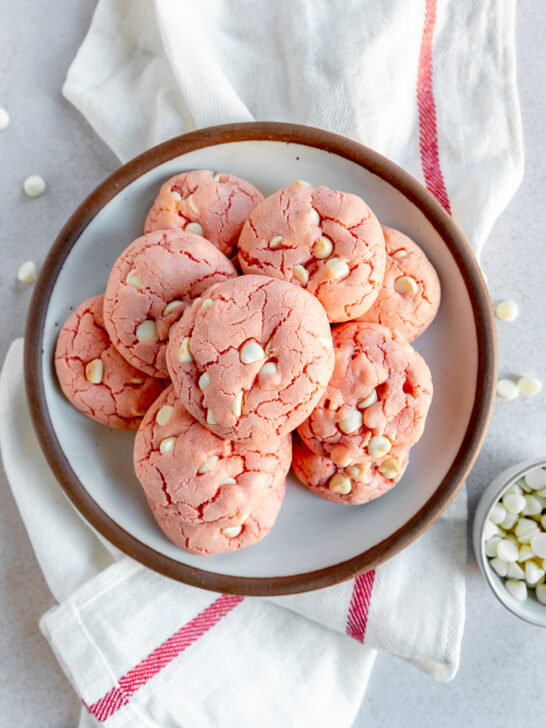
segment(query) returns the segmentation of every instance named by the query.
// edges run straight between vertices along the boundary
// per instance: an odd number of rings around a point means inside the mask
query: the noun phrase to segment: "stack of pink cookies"
[[[164,183],[145,221],[145,235],[130,243],[113,266],[104,294],[82,303],[67,320],[59,336],[56,354],[57,374],[65,395],[83,413],[113,428],[138,428],[134,450],[134,468],[159,525],[173,542],[187,551],[203,554],[230,551],[253,544],[269,532],[281,507],[290,464],[301,481],[322,498],[354,506],[378,497],[398,483],[407,465],[410,448],[421,437],[432,395],[431,375],[425,362],[409,343],[433,321],[441,298],[438,277],[421,249],[403,233],[383,227],[361,197],[299,181],[265,199],[254,186],[231,175],[199,170],[178,175]],[[297,430],[293,453],[291,433]]]

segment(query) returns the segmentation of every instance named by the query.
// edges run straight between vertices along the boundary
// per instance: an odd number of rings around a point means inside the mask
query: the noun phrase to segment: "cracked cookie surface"
[[[148,233],[160,229],[175,228],[184,229],[189,225],[190,231],[204,236],[228,257],[232,257],[236,252],[237,241],[243,224],[255,206],[263,200],[263,196],[252,184],[231,174],[217,173],[207,170],[194,170],[174,176],[164,183],[146,218],[144,232]]]
[[[84,301],[69,317],[58,335],[55,356],[55,367],[62,390],[69,401],[83,413],[101,423],[117,429],[132,429],[138,427],[143,415],[165,387],[165,381],[150,377],[127,362],[112,344],[104,325],[103,314],[103,294]]]
[[[153,376],[167,378],[168,374],[165,359],[165,353],[170,330],[190,303],[211,285],[235,276],[236,271],[232,263],[211,243],[202,237],[180,230],[161,230],[142,236],[128,246],[114,264],[108,281],[104,302],[104,317],[107,330],[114,344],[128,361],[141,370]]]
[[[188,308],[172,333],[167,352],[167,363],[174,386],[184,406],[204,425],[221,437],[243,441],[262,440],[287,434],[308,416],[322,395],[333,370],[334,358],[330,328],[326,314],[318,300],[305,291],[286,282],[263,276],[245,275],[221,283],[209,290]]]
[[[253,210],[243,227],[239,240],[239,261],[244,273],[261,274],[288,281],[303,287],[322,303],[331,322],[343,322],[357,318],[370,308],[378,295],[385,271],[386,258],[384,237],[378,220],[364,201],[354,194],[336,191],[323,186],[312,186],[305,183],[295,183],[269,196]]]
[[[370,309],[357,320],[379,323],[400,332],[408,341],[412,341],[426,329],[436,316],[440,304],[441,292],[439,278],[434,268],[421,248],[411,239],[400,231],[383,226],[387,255],[387,262],[385,276],[378,297]]]
[[[424,360],[400,334],[378,324],[350,322],[336,327],[332,331],[335,354],[335,368],[327,388],[318,404],[309,417],[297,430],[305,443],[315,454],[327,457],[343,467],[362,461],[362,457],[380,458],[396,446],[409,447],[421,437],[432,398],[432,383],[430,371]]]

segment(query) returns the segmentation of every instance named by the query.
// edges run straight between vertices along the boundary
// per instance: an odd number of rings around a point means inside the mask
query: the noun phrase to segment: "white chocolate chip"
[[[99,384],[103,381],[104,371],[104,366],[102,360],[97,358],[89,362],[85,367],[85,372],[86,378],[90,383],[95,384]]]
[[[221,177],[221,173],[217,172],[213,174],[213,179],[216,181],[220,181]]]
[[[522,581],[511,579],[507,579],[505,582],[505,586],[508,592],[516,599],[521,602],[525,601],[527,597],[527,588],[526,584]]]
[[[525,509],[526,503],[525,497],[522,495],[513,493],[509,493],[502,498],[502,502],[505,508],[508,512],[516,514],[521,513]]]
[[[489,517],[492,522],[498,525],[501,525],[505,518],[507,512],[505,508],[501,503],[497,503],[493,508]]]
[[[362,466],[357,463],[355,464],[351,464],[345,467],[346,472],[351,478],[358,479],[362,476]]]
[[[333,492],[340,494],[345,495],[351,492],[352,488],[351,480],[348,477],[341,473],[337,473],[332,476],[329,482],[329,489]]]
[[[502,577],[507,577],[507,562],[496,557],[489,561],[490,565],[497,574]]]
[[[170,405],[163,405],[158,411],[155,418],[158,425],[163,426],[167,424],[174,410],[174,407]]]
[[[344,261],[343,261],[338,258],[332,258],[328,260],[325,267],[326,269],[327,278],[337,280],[345,277],[349,275],[350,271],[349,265]]]
[[[485,541],[489,540],[494,536],[498,535],[500,533],[500,529],[490,520],[486,520],[484,524],[482,536]]]
[[[497,547],[497,557],[504,561],[509,562],[516,562],[518,558],[519,554],[519,550],[517,545],[513,541],[509,539],[502,539],[499,543]]]
[[[233,398],[231,407],[233,415],[240,418],[242,411],[243,392],[241,389]]]
[[[359,401],[357,405],[358,409],[365,409],[369,407],[378,401],[378,396],[375,388],[367,397]]]
[[[182,200],[182,195],[176,190],[175,189],[171,189],[171,193],[172,195],[175,199],[178,202]]]
[[[194,358],[190,350],[190,338],[186,336],[183,340],[178,352],[178,359],[181,363],[193,361]]]
[[[0,131],[3,131],[8,127],[10,119],[9,114],[6,109],[0,107]]]
[[[345,416],[338,424],[339,428],[343,433],[347,434],[351,434],[359,430],[362,426],[362,413],[356,409],[354,410],[350,410]]]
[[[509,562],[507,569],[507,576],[512,579],[522,580],[525,576],[525,572],[517,562]]]
[[[510,530],[514,525],[518,519],[518,515],[510,512],[506,512],[506,515],[503,521],[499,524],[502,528],[506,530]]]
[[[535,555],[541,558],[546,558],[546,533],[542,532],[534,535],[530,542],[530,546]]]
[[[395,259],[400,259],[406,257],[408,254],[407,250],[402,248],[393,253],[391,257]]]
[[[542,466],[531,471],[524,476],[524,480],[531,489],[536,491],[540,491],[541,489],[546,487],[546,470]]]
[[[136,337],[138,341],[148,341],[159,342],[159,334],[155,322],[151,320],[145,320],[137,327],[136,332]]]
[[[304,287],[308,283],[309,279],[309,275],[305,267],[300,264],[296,264],[293,268],[293,275]]]
[[[490,558],[494,558],[497,554],[497,547],[501,540],[500,536],[493,536],[485,542],[484,546],[486,555]]]
[[[495,313],[498,319],[506,322],[510,322],[516,319],[518,315],[519,311],[517,304],[513,301],[507,300],[501,302],[496,306]]]
[[[321,225],[320,224],[320,216],[316,209],[315,208],[311,208],[309,212],[309,216],[311,220],[311,223],[317,226]]]
[[[141,281],[137,274],[136,269],[129,272],[126,278],[126,284],[134,287],[140,289],[142,285]]]
[[[532,586],[536,584],[541,581],[545,574],[545,571],[538,566],[534,561],[528,560],[525,564],[525,579],[528,585]]]
[[[387,479],[394,479],[400,474],[401,470],[401,464],[396,458],[392,457],[386,460],[378,467],[378,471]]]
[[[518,560],[521,564],[526,561],[535,557],[535,555],[532,549],[529,544],[524,544],[520,547]]]
[[[367,448],[368,454],[372,457],[381,457],[389,452],[391,448],[392,444],[388,438],[381,435],[372,437],[369,443]]]
[[[537,598],[538,601],[542,604],[546,605],[546,583],[541,583],[543,584],[537,584],[535,588],[535,594]]]
[[[508,379],[500,379],[497,383],[496,390],[496,394],[500,397],[507,400],[512,400],[518,397],[519,393],[519,390],[517,386],[512,380]]]
[[[395,280],[394,288],[399,294],[404,295],[415,296],[419,289],[416,281],[413,277],[409,276],[403,276]]]
[[[228,538],[234,538],[238,536],[241,532],[242,530],[242,526],[238,525],[240,526],[226,527],[221,529],[222,533]]]
[[[276,375],[278,370],[277,367],[277,363],[269,361],[264,364],[260,371],[259,375],[260,377],[268,375]]]
[[[207,411],[206,419],[207,423],[212,425],[217,424],[217,421],[216,421],[212,412],[210,408]]]
[[[160,442],[159,449],[161,454],[165,454],[173,450],[175,446],[177,438],[175,437],[169,437],[164,439]]]
[[[219,482],[218,485],[221,486],[231,484],[236,484],[237,482],[234,478],[230,477],[227,477]]]
[[[182,301],[178,300],[174,300],[170,302],[169,302],[164,309],[162,314],[165,318],[166,317],[182,305]]]
[[[300,180],[296,180],[293,184],[295,185],[312,186],[311,183],[308,182],[302,179],[298,179]]]
[[[144,379],[139,377],[133,377],[130,379],[130,383],[133,384],[139,385],[143,383],[144,381]]]
[[[168,336],[169,340],[170,339],[178,323],[178,321],[176,321],[169,327]]]
[[[542,388],[542,384],[540,380],[536,378],[532,377],[522,376],[517,381],[517,386],[521,394],[528,396],[532,396],[538,394]]]
[[[331,254],[333,250],[333,243],[331,239],[326,236],[321,236],[314,244],[312,248],[312,252],[314,257],[318,259],[324,259],[328,258]]]
[[[40,176],[36,175],[31,175],[24,181],[23,188],[25,193],[29,196],[34,198],[42,195],[46,188],[46,184],[44,180]]]
[[[272,351],[273,345],[272,339],[270,339],[267,343],[265,347],[265,352],[268,356],[270,355]]]
[[[192,194],[190,194],[186,199],[186,201],[188,205],[194,214],[199,214],[199,209],[195,203]],[[198,233],[201,234],[203,233]]]
[[[525,495],[526,505],[522,514],[532,516],[540,515],[542,511],[542,504],[540,500],[536,496],[532,495]]]
[[[203,390],[210,385],[210,377],[208,373],[204,372],[199,378],[198,383],[199,389]]]
[[[206,312],[211,308],[213,304],[213,300],[210,298],[206,298],[203,302],[201,306],[201,311]]]
[[[190,233],[197,234],[195,235],[203,236],[204,234],[204,230],[202,226],[198,223],[194,222],[190,222],[185,226],[184,230]]]
[[[252,339],[243,344],[240,350],[240,361],[245,364],[250,364],[265,358],[265,353],[259,343],[253,339]]]
[[[510,494],[512,493],[522,495],[523,492],[521,487],[517,484],[519,483],[514,483],[513,485],[508,488],[505,492],[505,496],[506,494]]]
[[[515,528],[515,534],[519,542],[523,544],[526,543],[530,543],[534,535],[538,533],[539,529],[535,521],[527,518],[520,518]]]
[[[199,474],[203,474],[209,471],[217,465],[219,458],[217,455],[211,455],[206,458],[199,468],[198,471]]]
[[[32,261],[25,261],[18,270],[17,275],[17,279],[22,282],[31,283],[35,281],[37,276],[36,264]]]
[[[283,237],[279,235],[272,237],[269,243],[269,248],[273,250],[277,249],[281,246],[283,241]]]
[[[541,517],[540,522],[541,524],[543,529],[546,531],[546,513]]]

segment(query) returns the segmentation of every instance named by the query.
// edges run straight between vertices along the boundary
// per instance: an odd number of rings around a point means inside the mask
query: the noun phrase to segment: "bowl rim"
[[[316,128],[280,122],[246,122],[209,127],[187,133],[164,142],[146,151],[120,167],[104,180],[78,207],[61,230],[47,256],[35,286],[26,322],[24,364],[25,383],[31,415],[39,442],[46,458],[61,486],[73,504],[94,528],[124,553],[161,574],[199,588],[238,595],[269,596],[299,593],[333,585],[373,569],[406,547],[440,516],[460,488],[474,463],[483,442],[493,407],[497,364],[496,339],[493,311],[484,280],[471,248],[450,216],[427,189],[396,164],[374,151],[348,138]],[[460,271],[469,294],[477,333],[478,360],[475,399],[463,441],[447,473],[434,493],[415,515],[390,536],[366,551],[340,563],[305,573],[276,577],[245,577],[220,574],[181,563],[147,546],[120,526],[95,502],[71,467],[56,436],[48,411],[42,375],[42,343],[49,301],[62,266],[83,231],[100,210],[129,184],[149,170],[174,158],[200,148],[227,143],[249,141],[271,141],[298,144],[318,148],[345,158],[381,178],[400,192],[422,212],[448,247]]]

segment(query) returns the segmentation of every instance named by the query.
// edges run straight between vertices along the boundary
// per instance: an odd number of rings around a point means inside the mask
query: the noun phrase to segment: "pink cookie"
[[[395,447],[387,454],[376,460],[368,458],[361,462],[342,468],[329,459],[311,452],[297,436],[294,440],[293,469],[298,479],[315,493],[326,500],[346,505],[358,505],[376,499],[391,489],[401,478],[407,466],[409,457],[409,448]]]
[[[134,464],[136,473],[150,503],[184,524],[210,524],[219,527],[240,525],[271,491],[280,488],[290,467],[291,459],[291,436],[273,440],[258,447],[253,444],[246,445],[219,438],[195,420],[179,401],[173,387],[168,387],[148,411],[137,433],[134,450]]]
[[[319,404],[298,430],[305,444],[316,454],[326,456],[342,467],[361,461],[364,453],[373,459],[379,459],[395,447],[409,447],[421,437],[432,396],[432,384],[430,371],[421,356],[398,333],[378,324],[354,322],[335,327],[333,333],[336,363],[333,375]]]
[[[113,346],[104,326],[103,315],[103,294],[89,299],[76,308],[60,331],[56,346],[55,363],[58,378],[65,396],[80,411],[101,423],[117,429],[130,429],[138,427],[143,415],[166,385],[162,380],[151,378],[129,364]]]
[[[437,313],[441,298],[439,278],[432,265],[420,247],[408,237],[397,230],[383,226],[387,253],[387,264],[385,276],[378,298],[372,306],[359,320],[379,323],[399,332],[409,341],[414,340],[430,325]]]
[[[234,266],[219,250],[202,237],[179,230],[164,230],[151,233],[137,239],[126,248],[114,265],[108,281],[104,303],[104,317],[107,330],[114,344],[129,362],[152,376],[169,377],[165,360],[166,347],[171,328],[179,320],[188,304],[211,285],[237,275]]]
[[[384,276],[386,254],[383,234],[377,218],[361,198],[353,194],[335,191],[323,186],[311,186],[306,183],[295,183],[273,194],[256,207],[243,227],[239,240],[239,260],[244,273],[256,273],[286,280],[302,287],[317,297],[324,307],[331,322],[344,322],[360,316],[370,308],[377,296]]]
[[[334,362],[331,333],[326,314],[318,300],[305,291],[286,282],[262,276],[247,275],[225,281],[207,291],[205,300],[199,300],[187,309],[172,334],[167,351],[167,363],[174,386],[185,407],[202,423],[219,436],[247,442],[251,440],[262,441],[287,434],[309,415],[322,395],[332,373]]]
[[[263,195],[251,184],[230,174],[216,173],[206,170],[194,170],[177,175],[164,183],[146,219],[144,229],[145,233],[168,228],[181,228],[205,237],[228,257],[233,255],[242,226],[255,206],[263,200]]]
[[[208,555],[233,551],[250,546],[262,539],[268,534],[274,524],[282,504],[285,488],[284,478],[278,485],[270,490],[259,504],[249,513],[244,522],[220,527],[218,524],[206,524],[194,525],[183,522],[176,514],[172,508],[150,503],[152,511],[159,525],[167,537],[178,546],[188,552],[203,555]]]

